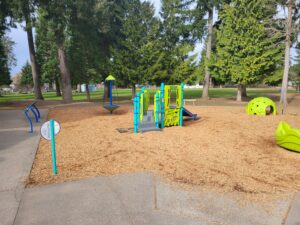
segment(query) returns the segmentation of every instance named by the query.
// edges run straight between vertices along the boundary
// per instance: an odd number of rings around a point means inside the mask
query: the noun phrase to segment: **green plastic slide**
[[[295,129],[291,127],[288,123],[282,121],[280,122],[275,134],[276,143],[280,146],[287,149],[294,151],[300,152],[300,130]]]

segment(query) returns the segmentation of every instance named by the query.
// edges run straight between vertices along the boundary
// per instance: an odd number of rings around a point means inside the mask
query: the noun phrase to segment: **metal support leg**
[[[29,106],[29,107],[33,114],[34,114],[36,123],[40,122],[39,121],[37,112],[36,112],[32,106]]]
[[[33,127],[31,119],[28,114],[28,111],[26,110],[25,109],[24,113],[30,125],[30,131],[28,132],[33,133]]]
[[[34,103],[32,106],[37,112],[39,120],[41,118],[40,116],[40,112]]]

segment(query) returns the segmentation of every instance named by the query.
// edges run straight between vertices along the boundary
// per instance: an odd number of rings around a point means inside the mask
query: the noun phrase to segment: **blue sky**
[[[21,26],[16,27],[18,28],[11,29],[9,33],[8,34],[15,43],[14,48],[14,53],[16,57],[17,61],[17,66],[12,68],[11,71],[11,76],[13,76],[20,71],[23,65],[25,65],[26,61],[29,61],[29,53],[27,39],[26,33],[24,31],[21,27]],[[147,0],[153,3],[156,9],[156,14],[157,16],[160,9],[161,5],[161,4],[160,0]],[[202,44],[198,44],[195,49],[194,52],[200,52],[203,46]],[[295,54],[295,49],[291,49],[293,50],[291,52],[293,57]]]
[[[13,76],[18,72],[20,71],[22,67],[29,59],[29,53],[27,39],[26,33],[24,31],[19,25],[16,29],[11,29],[11,30],[8,34],[15,43],[14,48],[14,53],[16,57],[17,61],[17,66],[12,68],[11,71],[11,75]]]

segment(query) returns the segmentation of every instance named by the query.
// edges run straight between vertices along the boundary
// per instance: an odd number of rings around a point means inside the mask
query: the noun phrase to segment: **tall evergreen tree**
[[[14,14],[13,16],[16,21],[21,23],[25,20],[25,30],[27,34],[27,38],[31,63],[33,80],[34,84],[34,90],[35,98],[39,100],[43,100],[43,98],[41,90],[40,80],[39,67],[37,63],[35,49],[33,34],[34,20],[35,10],[37,2],[36,0],[12,0],[11,2],[11,6],[13,10]]]
[[[72,91],[71,76],[66,53],[66,43],[68,39],[67,33],[69,21],[70,21],[70,17],[72,10],[75,5],[74,1],[70,0],[56,0],[50,1],[44,0],[40,0],[40,7],[45,11],[45,17],[48,21],[49,27],[55,35],[55,43],[58,49],[59,68],[60,70],[62,86],[63,100],[65,103],[69,103],[73,101],[72,95]]]
[[[9,70],[8,66],[8,62],[7,55],[5,53],[5,48],[2,42],[0,42],[0,86],[3,85],[9,85],[11,82]]]
[[[281,34],[268,32],[271,25],[270,18],[276,14],[276,6],[269,4],[269,1],[265,0],[250,1],[244,0],[234,0],[230,5],[226,5],[220,14],[222,22],[220,29],[217,33],[217,47],[214,66],[215,66],[214,71],[225,79],[230,80],[238,85],[237,100],[241,102],[243,88],[247,85],[259,82],[266,76],[272,74],[277,68],[278,64],[282,58]]]
[[[32,72],[31,67],[31,66],[28,61],[27,61],[23,67],[22,66],[21,73],[21,85],[30,86],[32,87],[34,85],[33,80]]]
[[[5,43],[3,40],[5,36],[5,32],[11,24],[11,20],[7,20],[7,17],[12,15],[8,0],[2,0],[4,1],[0,1],[0,47],[0,85],[8,85],[11,83],[9,70],[9,66],[8,55],[6,49]]]
[[[189,53],[193,50],[194,46],[193,26],[190,24],[191,18],[191,7],[192,1],[170,0],[163,0],[160,14],[161,18],[160,38],[155,43],[155,47],[156,61],[151,69],[153,74],[152,81],[157,84],[161,82],[174,83],[190,80],[191,75],[195,68],[192,60],[189,56]]]
[[[6,56],[7,56],[7,63],[9,68],[10,68],[17,65],[17,61],[15,55],[13,51],[13,47],[15,44],[15,43],[9,36],[5,35],[1,38],[1,41],[4,47],[4,51]]]
[[[222,4],[225,4],[230,2],[230,0],[196,0],[196,15],[198,15],[201,17],[197,20],[201,22],[201,19],[206,22],[206,26],[204,26],[206,29],[206,39],[205,37],[206,43],[205,50],[206,50],[204,63],[205,69],[205,74],[203,82],[204,86],[203,89],[202,98],[205,99],[209,99],[209,88],[210,84],[211,76],[209,68],[209,63],[211,56],[212,49],[213,27],[214,12],[222,6]],[[203,38],[202,35],[198,37],[200,41]],[[208,17],[205,21],[203,17],[204,15]]]
[[[55,83],[56,89],[56,95],[61,97],[60,84],[60,73],[58,65],[59,65],[58,58],[58,49],[55,43],[55,34],[49,25],[48,21],[45,17],[45,13],[43,9],[39,9],[36,24],[36,31],[35,29],[36,37],[35,35],[36,43],[36,51],[38,64],[40,65],[40,71],[43,82],[51,84]]]
[[[97,82],[101,80],[100,72],[101,64],[104,61],[102,57],[103,56],[102,47],[101,49],[102,35],[100,31],[94,28],[98,27],[99,18],[97,15],[97,9],[96,7],[97,1],[95,0],[82,1],[78,0],[71,15],[70,26],[70,37],[68,53],[70,61],[73,83],[77,84],[84,83],[86,86],[87,99],[90,100],[89,85],[90,82]]]
[[[113,58],[111,64],[113,69],[113,73],[122,81],[122,85],[125,86],[130,85],[132,88],[132,95],[135,95],[135,84],[144,82],[148,77],[146,78],[147,73],[146,71],[147,67],[151,66],[151,63],[148,57],[147,51],[147,47],[150,42],[154,40],[157,35],[157,31],[159,24],[158,19],[154,17],[154,7],[148,2],[140,2],[140,0],[127,1],[124,19],[121,31],[124,38],[120,40],[119,45],[115,46],[112,53]]]

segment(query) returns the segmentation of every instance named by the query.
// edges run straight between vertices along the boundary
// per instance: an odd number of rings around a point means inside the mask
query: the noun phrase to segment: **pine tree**
[[[205,58],[203,58],[205,68],[204,73],[205,75],[203,81],[204,84],[202,96],[203,99],[209,99],[209,89],[211,77],[211,75],[209,67],[209,62],[211,58],[212,51],[213,29],[213,23],[214,13],[217,9],[221,8],[222,4],[225,4],[231,2],[230,0],[197,0],[196,3],[195,13],[198,15],[198,20],[195,21],[200,25],[201,29],[206,28],[206,44],[205,48],[206,52],[205,54]],[[202,34],[198,36],[198,39],[200,42],[203,37],[203,33],[199,33]],[[207,13],[207,19],[204,19],[204,17]],[[206,26],[203,23],[203,21],[206,21]]]
[[[27,61],[25,65],[22,67],[21,72],[22,76],[21,77],[21,85],[32,86],[33,86],[33,78],[32,73],[31,66],[28,61]]]
[[[58,54],[57,56],[58,49],[55,43],[55,35],[48,22],[45,18],[45,12],[41,9],[39,9],[36,24],[36,31],[35,29],[36,37],[35,35],[36,43],[36,52],[38,64],[40,65],[40,69],[41,77],[43,82],[51,84],[55,83],[56,89],[56,95],[61,97],[60,86],[60,73],[58,65],[59,64],[58,59]]]
[[[34,86],[34,90],[35,98],[39,100],[43,100],[43,98],[41,90],[40,80],[39,67],[37,63],[35,49],[33,34],[34,20],[33,15],[35,14],[35,10],[37,2],[38,1],[32,0],[12,0],[10,4],[13,10],[13,17],[16,21],[20,23],[24,21],[25,21],[25,28],[24,28],[27,34],[27,38],[31,63]]]
[[[74,1],[70,0],[56,0],[50,1],[44,0],[40,0],[40,5],[41,9],[45,11],[45,17],[48,21],[49,27],[55,35],[55,44],[58,50],[58,56],[60,73],[61,77],[63,98],[64,103],[71,103],[73,99],[72,96],[72,91],[71,76],[66,52],[67,48],[66,44],[68,39],[67,32],[71,14],[72,10],[75,6]]]
[[[237,101],[242,101],[242,93],[247,85],[259,82],[269,75],[276,71],[277,66],[282,58],[281,34],[268,32],[271,24],[270,18],[276,13],[276,7],[265,0],[250,1],[244,0],[234,0],[231,5],[226,5],[220,14],[222,22],[220,29],[217,33],[217,47],[216,54],[214,58],[214,72],[220,75],[225,80],[232,81],[238,85]]]
[[[152,66],[149,57],[151,57],[148,53],[150,42],[154,40],[157,33],[158,25],[158,20],[154,16],[154,6],[148,2],[140,2],[140,0],[134,0],[132,1],[128,1],[126,5],[121,32],[122,32],[123,39],[119,41],[119,45],[115,46],[113,53],[112,64],[113,72],[121,82],[122,86],[130,85],[132,88],[132,95],[135,95],[135,84],[144,82],[150,77],[147,77],[147,67]]]
[[[4,1],[0,1],[0,49],[0,85],[8,85],[11,83],[9,69],[9,63],[5,43],[2,41],[5,35],[5,32],[11,24],[11,21],[6,18],[12,15],[12,14],[8,0],[2,0]]]
[[[162,2],[162,8],[160,14],[161,18],[162,18],[159,38],[154,43],[154,51],[156,55],[156,61],[151,69],[153,75],[151,79],[154,83],[158,84],[162,82],[169,83],[178,83],[186,81],[190,81],[190,77],[195,77],[192,74],[195,69],[193,58],[189,58],[189,53],[193,50],[195,39],[194,40],[193,26],[190,22],[191,18],[191,1],[171,0],[166,0]],[[185,72],[189,70],[189,73]]]
[[[97,13],[96,5],[97,1],[93,0],[83,1],[78,0],[71,15],[70,26],[70,38],[68,52],[68,57],[69,55],[72,77],[72,81],[74,84],[78,84],[82,83],[86,84],[86,88],[87,100],[90,101],[89,82],[95,82],[100,81],[100,72],[101,64],[103,61],[101,52],[101,48],[102,34],[95,29],[98,25],[99,19],[96,15]]]
[[[2,42],[0,42],[0,86],[3,85],[9,85],[11,82],[9,70],[8,65],[7,55],[5,53],[5,49]]]

